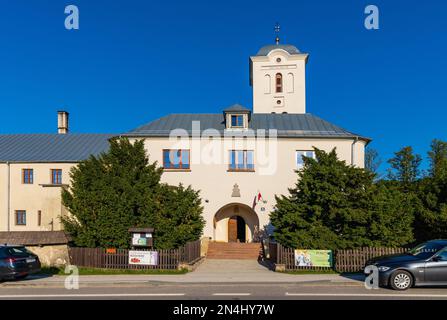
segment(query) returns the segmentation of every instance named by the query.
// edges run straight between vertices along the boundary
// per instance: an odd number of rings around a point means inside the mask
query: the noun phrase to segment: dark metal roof
[[[66,235],[63,231],[17,231],[13,232],[0,232],[0,244],[31,246],[29,245],[55,245],[66,244],[71,241],[70,237]]]
[[[272,45],[268,45],[263,47],[258,51],[257,56],[266,56],[272,51],[277,49],[281,49],[284,50],[290,54],[299,54],[301,53],[295,46],[286,44],[277,44],[279,45],[274,44]]]
[[[223,110],[225,112],[242,112],[247,113],[251,112],[250,109],[247,108],[239,104],[235,104]]]
[[[11,135],[0,135],[0,162],[78,162],[86,159],[91,155],[97,155],[108,150],[109,146],[108,140],[114,136],[109,134],[15,134]]]
[[[254,113],[251,117],[249,124],[249,128],[255,130],[262,129],[267,130],[276,128],[278,137],[305,137],[310,138],[314,137],[331,138],[357,138],[369,141],[369,139],[350,132],[313,115],[309,114],[260,114]],[[225,131],[226,126],[222,114],[172,114],[151,122],[122,135],[124,136],[141,137],[151,136],[154,137],[168,137],[174,129],[184,129],[190,136],[192,133],[192,121],[200,121],[200,130],[215,129],[222,135]],[[235,135],[244,135],[244,131],[230,131]]]

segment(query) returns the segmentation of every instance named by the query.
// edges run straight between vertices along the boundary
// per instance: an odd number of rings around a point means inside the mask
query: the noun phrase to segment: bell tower
[[[279,24],[274,28],[277,34],[274,45],[268,45],[261,48],[255,56],[250,57],[250,84],[253,89],[253,113],[290,113],[295,114],[306,113],[306,100],[305,69],[309,54],[301,53],[294,45],[280,44],[279,31]]]

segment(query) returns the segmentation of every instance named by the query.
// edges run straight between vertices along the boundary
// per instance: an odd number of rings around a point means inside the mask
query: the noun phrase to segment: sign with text
[[[156,251],[129,251],[129,265],[139,265],[154,266],[158,265],[158,252]]]
[[[295,266],[302,267],[332,267],[333,256],[331,250],[305,250],[299,249],[295,251]]]
[[[132,239],[132,245],[135,246],[140,246],[144,247],[148,246],[152,246],[152,234],[150,233],[134,233]]]

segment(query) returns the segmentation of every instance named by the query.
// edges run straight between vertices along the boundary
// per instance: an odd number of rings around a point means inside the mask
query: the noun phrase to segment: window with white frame
[[[253,171],[254,169],[254,151],[250,150],[231,150],[230,153],[230,159],[229,170],[232,171]]]
[[[313,151],[299,150],[297,151],[296,152],[296,161],[297,167],[298,169],[302,169],[304,166],[304,161],[303,157],[311,158],[315,159],[315,152]]]

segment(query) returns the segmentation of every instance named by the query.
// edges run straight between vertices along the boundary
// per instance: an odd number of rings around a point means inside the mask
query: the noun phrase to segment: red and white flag
[[[258,191],[258,194],[255,196],[253,204],[253,209],[255,209],[255,208],[260,201],[263,200],[262,194]]]

